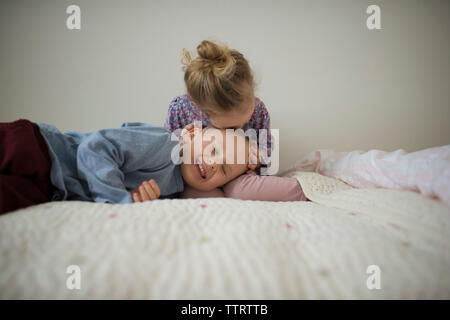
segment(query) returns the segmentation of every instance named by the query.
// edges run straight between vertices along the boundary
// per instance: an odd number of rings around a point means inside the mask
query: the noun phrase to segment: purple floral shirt
[[[171,133],[177,129],[182,129],[187,125],[195,121],[202,121],[203,128],[204,127],[211,125],[208,117],[197,107],[193,103],[188,94],[183,94],[185,95],[178,96],[173,99],[170,104],[168,113],[164,127]],[[258,129],[270,129],[270,116],[263,102],[259,98],[255,98],[255,109],[249,121],[243,127],[244,132],[250,128],[257,130]]]
[[[178,129],[182,129],[187,125],[195,121],[202,121],[202,126],[205,127],[211,125],[209,119],[198,107],[193,104],[189,95],[186,94],[175,97],[170,103],[167,117],[164,126],[167,131],[172,132]],[[249,121],[242,128],[244,132],[248,129],[255,129],[257,133],[257,137],[259,138],[259,129],[267,129],[267,135],[270,135],[270,116],[263,102],[259,98],[255,97],[255,109]],[[270,156],[271,152],[271,139],[267,139],[267,146],[259,145],[259,149],[267,149],[267,155]]]

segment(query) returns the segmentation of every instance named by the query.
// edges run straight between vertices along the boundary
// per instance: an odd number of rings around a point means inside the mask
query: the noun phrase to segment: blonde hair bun
[[[223,78],[229,77],[233,72],[233,68],[235,65],[235,60],[232,55],[227,45],[214,41],[207,40],[203,40],[197,47],[197,51],[199,58],[203,60],[205,68],[210,68],[216,77]]]
[[[227,46],[225,44],[221,44],[215,41],[203,40],[197,47],[198,56],[204,59],[216,61],[221,61],[227,58],[227,56],[230,56],[229,50]]]
[[[189,95],[204,108],[209,104],[214,104],[216,108],[227,111],[239,105],[245,97],[242,96],[242,82],[245,81],[253,87],[253,77],[248,62],[241,53],[236,50],[230,50],[227,45],[217,41],[207,40],[203,40],[197,47],[198,58],[193,59],[187,50],[183,48],[182,62],[184,66],[186,87]]]

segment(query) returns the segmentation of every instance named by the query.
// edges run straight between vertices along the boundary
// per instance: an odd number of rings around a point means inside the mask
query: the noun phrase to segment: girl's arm
[[[258,137],[258,141],[260,152],[263,151],[262,154],[267,156],[268,157],[264,159],[264,162],[267,162],[271,155],[272,145],[272,137],[270,133],[270,116],[268,111],[266,107],[262,101],[258,100],[259,102],[256,107],[259,113],[259,129],[263,129],[266,130],[266,134],[261,144],[259,144],[259,134]]]
[[[183,99],[183,96],[179,96],[174,98],[169,105],[168,112],[165,122],[164,127],[167,131],[172,132],[178,129],[183,129],[185,126],[194,121],[190,115],[189,117],[189,112],[190,108],[189,103],[186,99]]]
[[[250,123],[251,127],[257,131],[257,136],[258,150],[252,149],[250,150],[253,156],[257,157],[258,162],[267,163],[270,158],[271,152],[271,143],[272,139],[270,133],[270,116],[268,111],[263,102],[258,98],[256,98],[255,110]],[[247,173],[259,167],[261,163],[257,164],[248,164],[249,171]],[[267,130],[264,134],[259,130]],[[262,140],[260,144],[260,135]],[[259,151],[259,155],[257,154]]]
[[[169,106],[168,113],[165,122],[164,127],[167,131],[172,132],[180,128],[179,119],[177,112],[177,107],[171,103]]]

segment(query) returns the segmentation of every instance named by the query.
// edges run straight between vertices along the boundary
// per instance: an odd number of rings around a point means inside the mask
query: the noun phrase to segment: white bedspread
[[[0,298],[5,299],[204,299],[331,299],[450,298],[450,209],[440,202],[412,192],[380,189],[354,189],[337,180],[314,173],[294,172],[311,202],[266,202],[225,199],[195,199],[164,200],[128,205],[97,204],[82,202],[48,203],[0,216]],[[66,267],[77,264],[81,270],[81,290],[68,290]],[[368,290],[366,283],[369,276],[366,271],[371,264],[380,267],[381,289]]]

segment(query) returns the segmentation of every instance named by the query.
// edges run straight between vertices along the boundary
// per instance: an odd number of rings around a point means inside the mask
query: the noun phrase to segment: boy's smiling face
[[[185,183],[197,190],[208,191],[220,187],[244,173],[247,169],[248,161],[248,139],[244,136],[235,134],[233,138],[234,142],[227,145],[225,130],[221,130],[210,128],[197,133],[196,138],[187,141],[183,149],[185,152],[183,157],[184,161],[181,165],[181,172]],[[238,156],[238,152],[242,153],[242,160]]]

